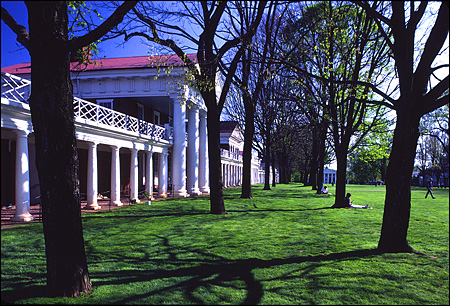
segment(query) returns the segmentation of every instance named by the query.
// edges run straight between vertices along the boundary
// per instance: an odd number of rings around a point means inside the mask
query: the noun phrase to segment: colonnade
[[[88,152],[87,191],[87,203],[86,208],[95,210],[100,208],[97,202],[98,189],[97,174],[97,148],[98,144],[94,142],[88,142]],[[112,204],[119,206],[123,205],[120,200],[120,160],[119,147],[115,145],[110,145],[112,151],[111,162],[111,200]],[[158,166],[158,196],[163,197],[167,197],[168,178],[168,152],[159,153]],[[139,202],[138,193],[138,150],[131,147],[130,170],[130,199]],[[145,161],[145,190],[151,197],[153,194],[153,156],[154,152],[142,150],[146,156]]]
[[[242,173],[243,169],[242,165],[235,165],[231,163],[222,163],[222,173],[223,187],[229,187],[238,186],[242,184]]]
[[[195,105],[190,105],[188,112],[188,135],[186,143],[186,103],[178,99],[174,98],[173,139],[173,153],[172,158],[173,166],[172,179],[174,196],[182,197],[186,197],[190,195],[199,195],[203,193],[209,193],[209,174],[207,142],[207,128],[206,111],[200,109]]]

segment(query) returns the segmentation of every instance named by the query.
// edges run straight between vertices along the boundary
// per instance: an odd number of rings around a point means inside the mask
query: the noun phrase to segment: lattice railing
[[[28,99],[30,95],[31,87],[31,81],[3,72],[1,72],[1,96],[10,100],[18,102],[23,102],[28,103]]]
[[[169,140],[173,138],[173,129],[168,126],[165,127],[153,124],[102,106],[74,97],[74,117],[91,121],[95,123],[113,127],[148,136],[152,139],[157,140]],[[10,100],[27,103],[30,95],[31,87],[31,82],[23,78],[3,72],[1,72],[1,96]]]
[[[78,118],[113,127],[144,135],[156,140],[169,140],[171,136],[171,130],[161,126],[153,124],[119,112],[110,109],[84,100],[74,97],[74,110],[75,118]]]

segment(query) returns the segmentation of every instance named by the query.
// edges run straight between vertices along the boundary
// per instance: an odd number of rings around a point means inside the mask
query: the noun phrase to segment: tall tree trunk
[[[242,185],[241,198],[252,198],[251,183],[251,169],[252,147],[254,131],[254,109],[253,105],[252,100],[248,95],[244,94],[245,118],[244,144],[243,159],[243,181]]]
[[[272,174],[272,187],[276,187],[276,169],[275,164],[276,166],[275,159],[275,155],[272,149],[271,154],[271,158]]]
[[[386,175],[386,192],[384,213],[380,239],[378,245],[379,250],[385,252],[409,252],[413,251],[407,241],[407,232],[409,224],[411,201],[411,180],[416,152],[417,141],[419,136],[419,119],[412,115],[408,114],[402,114],[398,112],[397,122],[394,134],[393,144]]]
[[[42,212],[47,264],[47,285],[51,296],[75,297],[90,291],[91,286],[87,265],[82,228],[80,195],[78,173],[78,161],[74,122],[73,91],[69,68],[69,53],[66,49],[68,34],[67,3],[63,1],[35,2],[35,1],[26,2],[29,14],[30,43],[32,92],[29,100],[35,136],[36,154],[36,163],[40,184]]]
[[[221,165],[220,142],[220,114],[218,113],[217,106],[214,106],[216,98],[214,92],[209,92],[201,94],[205,101],[214,102],[208,104],[207,118],[208,138],[209,162],[210,199],[210,210],[212,214],[218,214],[222,215],[227,213],[225,209],[223,194],[222,173]]]
[[[326,130],[322,125],[321,127],[319,137],[319,150],[318,173],[318,177],[317,182],[318,180],[318,186],[317,193],[320,193],[323,186],[324,167],[325,159],[325,148],[326,134]]]
[[[317,129],[317,125],[316,123],[314,129],[313,127],[312,138],[312,143],[311,160],[310,175],[310,179],[309,183],[312,187],[312,190],[317,190],[317,182],[318,162],[318,140]]]
[[[266,145],[265,150],[265,157],[264,155],[265,161],[265,177],[263,190],[271,190],[270,185],[270,180],[269,182],[270,177],[271,155],[270,151],[271,145],[270,130],[267,126],[265,134],[266,143],[264,144]]]
[[[346,184],[346,179],[347,157],[347,153],[348,143],[341,143],[336,150],[337,167],[336,182],[336,187],[335,202],[332,208],[342,208],[348,206],[345,200]]]

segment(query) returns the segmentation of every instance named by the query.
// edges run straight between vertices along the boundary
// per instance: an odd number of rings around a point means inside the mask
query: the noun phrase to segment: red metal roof
[[[89,64],[86,66],[80,65],[76,62],[71,62],[71,71],[89,71],[100,70],[123,69],[135,69],[155,67],[180,66],[185,65],[177,55],[162,55],[158,56],[142,56],[134,57],[116,58],[94,59],[90,61],[94,61],[98,64]],[[12,74],[31,74],[31,63],[21,63],[2,68],[1,71]],[[188,54],[188,56],[192,61],[197,62],[196,58],[196,54]]]

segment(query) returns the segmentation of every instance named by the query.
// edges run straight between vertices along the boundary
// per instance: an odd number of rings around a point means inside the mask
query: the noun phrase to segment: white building
[[[333,186],[336,182],[336,170],[332,169],[325,168],[323,174],[323,184],[333,184]]]
[[[98,65],[91,64],[81,71],[73,62],[71,76],[74,88],[74,111],[77,143],[80,166],[79,174],[81,194],[86,194],[87,208],[98,209],[97,194],[106,194],[114,205],[121,205],[121,195],[125,194],[134,200],[139,200],[139,194],[144,191],[153,196],[166,197],[170,193],[175,196],[184,197],[209,193],[209,177],[207,135],[207,111],[201,96],[191,87],[184,84],[185,68],[177,56],[164,56],[152,57],[137,57],[96,60]],[[34,158],[34,137],[29,106],[27,102],[30,92],[31,68],[29,62],[2,68],[1,120],[2,184],[2,205],[16,204],[15,220],[30,221],[29,205],[39,202],[39,183]],[[242,140],[241,133],[234,127],[230,130],[225,122],[221,135],[224,187],[241,185],[242,178],[242,158],[237,150]],[[252,183],[259,183],[257,176],[260,160],[256,158],[252,162]],[[163,70],[169,66],[172,73],[166,74]],[[196,55],[189,55],[194,61]]]

